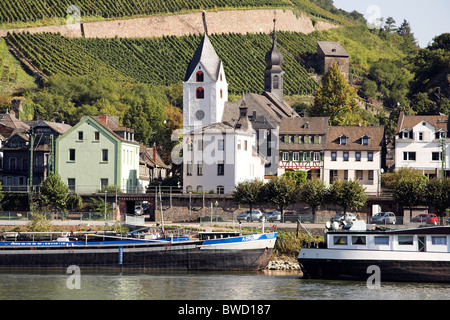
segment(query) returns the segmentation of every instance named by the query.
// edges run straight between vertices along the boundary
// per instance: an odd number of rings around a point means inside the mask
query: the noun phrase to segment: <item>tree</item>
[[[337,64],[333,64],[329,70],[322,78],[322,86],[316,91],[314,99],[314,105],[311,107],[309,116],[316,117],[330,117],[331,125],[354,125],[362,122],[364,120],[353,112],[358,108],[355,98],[357,97],[356,90],[347,84],[346,80]]]
[[[347,209],[360,209],[364,207],[366,203],[367,199],[365,192],[365,188],[361,186],[358,180],[346,180],[344,181],[338,180],[331,185],[330,189],[330,193],[331,201],[336,204],[343,208],[344,214],[347,212]]]
[[[296,171],[287,171],[282,175],[290,179],[296,183],[297,187],[300,187],[303,183],[307,181],[307,173],[306,171],[298,170]]]
[[[440,179],[435,178],[426,182],[425,188],[424,193],[425,191],[425,196],[427,203],[435,208],[437,212],[437,215],[443,218],[447,209],[450,208],[450,178]]]
[[[403,41],[401,48],[405,53],[410,54],[414,54],[418,51],[419,47],[418,46],[410,25],[408,21],[404,20],[402,24],[400,26],[397,31],[397,34],[400,35]]]
[[[388,17],[385,22],[384,29],[386,32],[390,33],[395,32],[397,31],[397,27],[395,26],[396,22],[393,17]]]
[[[282,221],[284,221],[284,209],[291,204],[297,202],[298,193],[298,189],[295,182],[290,179],[282,176],[271,179],[268,183],[264,185],[263,194],[264,197],[267,201],[276,205],[280,211],[282,215]]]
[[[249,180],[239,183],[236,187],[232,194],[234,199],[236,203],[241,204],[246,204],[250,206],[250,210],[252,211],[254,205],[259,204],[263,202],[262,194],[262,190],[264,185],[263,181],[256,179],[254,180]]]
[[[51,173],[40,185],[40,193],[38,201],[39,201],[41,208],[46,207],[52,210],[66,211],[66,209],[69,193],[69,187],[63,183],[60,176],[55,173]]]
[[[419,176],[408,175],[401,178],[396,185],[394,191],[394,197],[397,202],[404,207],[409,208],[410,212],[410,220],[412,217],[412,208],[422,203],[425,193],[425,186],[426,176],[421,177]]]
[[[312,208],[312,213],[314,217],[316,210],[318,206],[325,204],[325,184],[320,180],[309,180],[305,182],[302,186],[300,190],[300,199],[306,203]]]

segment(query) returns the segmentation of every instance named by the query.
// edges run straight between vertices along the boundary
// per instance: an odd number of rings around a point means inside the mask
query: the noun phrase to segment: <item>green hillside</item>
[[[166,86],[179,83],[183,80],[187,66],[195,51],[201,39],[200,35],[192,35],[180,37],[170,36],[161,38],[139,39],[119,39],[67,38],[57,34],[46,33],[36,34],[23,33],[17,34],[13,33],[6,36],[9,43],[22,52],[33,65],[48,76],[57,74],[76,75],[100,74],[116,78],[130,79],[137,82]],[[244,92],[262,92],[264,86],[263,79],[263,71],[266,67],[264,59],[266,52],[270,49],[272,42],[271,38],[266,34],[231,34],[211,35],[210,38],[218,54],[222,58],[227,76],[230,93],[240,94]],[[297,47],[294,52],[285,53],[285,61],[283,67],[286,72],[285,95],[302,95],[312,93],[317,84],[303,67],[293,58],[298,54],[298,50],[312,53],[315,49],[313,35],[305,44],[305,48]],[[299,36],[294,33],[279,33],[286,43],[290,38]]]

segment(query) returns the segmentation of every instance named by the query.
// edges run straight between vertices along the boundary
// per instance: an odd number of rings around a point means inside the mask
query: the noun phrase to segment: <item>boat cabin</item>
[[[446,252],[450,252],[450,227],[425,227],[421,228],[398,230],[374,231],[328,231],[325,238],[327,249],[369,250],[384,251],[400,251],[423,252],[434,252],[439,253]]]

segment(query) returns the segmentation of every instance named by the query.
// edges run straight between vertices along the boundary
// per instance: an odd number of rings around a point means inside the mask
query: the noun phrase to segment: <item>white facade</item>
[[[264,160],[255,152],[256,148],[256,137],[253,131],[247,132],[236,130],[232,127],[221,123],[206,127],[184,136],[183,155],[183,184],[184,192],[198,192],[231,193],[239,182],[256,179],[263,181],[264,177]]]
[[[361,185],[366,189],[366,193],[378,193],[380,190],[381,160],[381,151],[356,151],[326,150],[324,154],[324,181],[326,185],[330,185],[337,180],[354,180],[358,179]]]
[[[395,142],[395,166],[397,170],[403,167],[413,168],[420,171],[425,175],[432,177],[439,177],[444,163],[444,170],[450,170],[450,140],[447,136],[447,131],[444,129],[439,129],[429,122],[426,117],[422,117],[423,121],[419,121],[416,125],[411,128],[404,128],[396,135]]]

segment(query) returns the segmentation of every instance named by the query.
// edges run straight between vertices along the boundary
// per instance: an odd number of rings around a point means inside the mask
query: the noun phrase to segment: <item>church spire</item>
[[[202,15],[204,29],[204,33],[207,37],[208,33],[206,18],[206,12],[204,11],[203,10]]]
[[[265,91],[273,94],[278,100],[282,101],[284,100],[283,89],[283,78],[284,72],[281,67],[283,63],[284,59],[283,54],[278,50],[277,46],[276,23],[276,19],[273,19],[274,27],[272,36],[273,42],[272,47],[267,53],[265,57],[266,64],[267,66],[264,72],[265,76]]]

